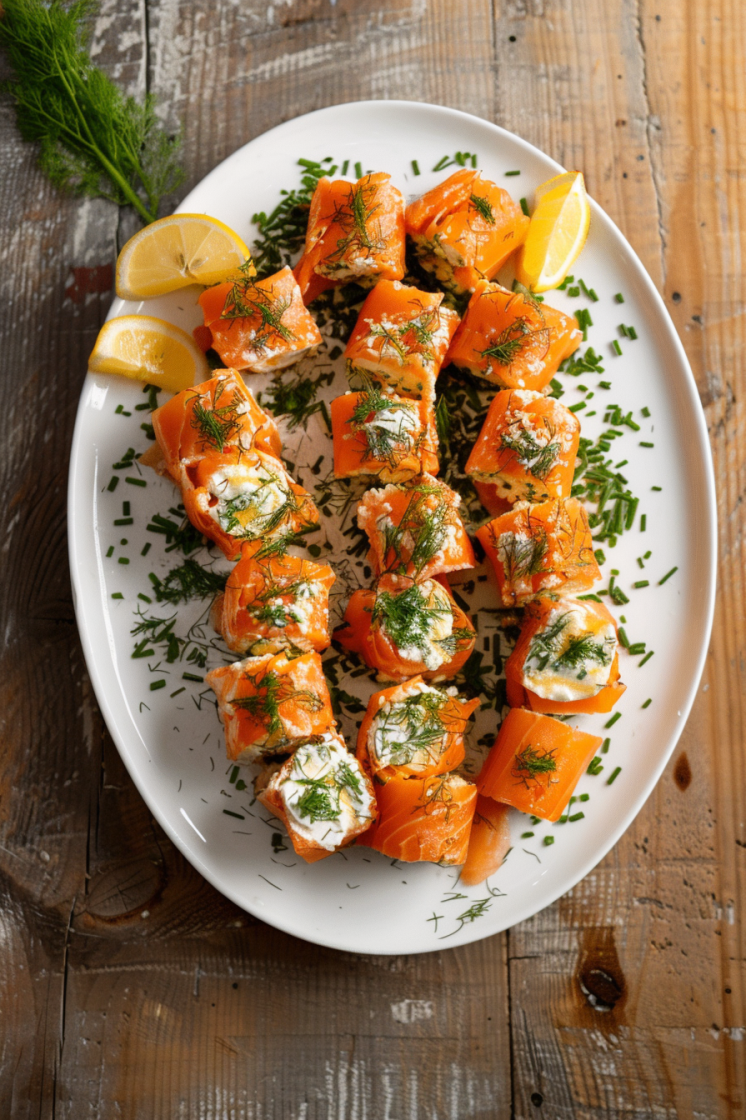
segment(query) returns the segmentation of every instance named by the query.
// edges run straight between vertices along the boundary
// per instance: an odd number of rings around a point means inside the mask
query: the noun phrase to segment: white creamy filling
[[[279,787],[287,815],[294,830],[307,841],[330,851],[334,850],[353,834],[360,823],[371,819],[373,802],[356,758],[348,752],[343,742],[333,735],[324,735],[320,742],[304,744],[297,749],[292,759],[288,775]]]
[[[616,645],[615,628],[611,622],[601,622],[597,615],[577,603],[560,602],[547,617],[543,630],[534,637],[524,664],[522,676],[523,685],[542,698],[560,703],[591,698],[608,684]]]
[[[374,442],[378,433],[391,435],[395,442],[411,447],[414,443],[413,434],[419,429],[419,418],[414,407],[395,406],[377,411],[373,418],[362,425],[363,430],[370,432]]]
[[[424,596],[427,606],[424,629],[412,635],[411,644],[398,648],[399,656],[404,660],[425,664],[428,671],[435,671],[451,657],[442,644],[451,636],[453,628],[453,618],[451,604],[444,588],[434,581],[427,580],[418,585]]]
[[[223,530],[233,536],[241,537],[250,532],[252,522],[269,517],[288,502],[289,492],[284,476],[261,463],[240,463],[220,468],[211,475],[207,486],[208,494],[218,501],[214,504],[205,503],[204,508]]]
[[[368,750],[381,766],[419,763],[423,765],[439,753],[437,740],[428,739],[428,743],[420,746],[413,740],[424,720],[418,718],[417,706],[400,702],[395,703],[387,702],[379,710],[373,720],[368,733]],[[421,682],[415,687],[408,691],[407,699],[427,694],[439,700],[445,701],[444,693]]]

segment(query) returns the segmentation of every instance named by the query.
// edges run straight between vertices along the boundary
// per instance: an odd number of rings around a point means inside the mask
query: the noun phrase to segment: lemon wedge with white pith
[[[99,334],[89,361],[89,369],[94,372],[119,375],[158,386],[176,393],[208,379],[211,373],[206,358],[191,336],[179,328],[160,319],[148,316],[132,315],[115,318],[105,323]]]
[[[238,269],[251,259],[249,249],[236,233],[218,219],[198,214],[175,214],[148,225],[130,239],[119,254],[116,271],[116,291],[119,298],[136,301],[160,296],[192,284],[211,285],[239,276]],[[255,270],[251,267],[243,272],[253,276]]]
[[[587,238],[590,222],[590,206],[581,172],[568,172],[553,178],[536,188],[535,203],[526,240],[519,250],[516,261],[516,274],[518,281],[537,293],[555,288],[560,284],[579,255]]]

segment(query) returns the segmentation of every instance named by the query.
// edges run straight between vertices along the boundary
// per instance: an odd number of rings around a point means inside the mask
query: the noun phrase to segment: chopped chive
[[[584,295],[589,296],[589,291],[581,277],[578,278],[578,283]]]
[[[504,173],[505,177],[509,177],[518,176],[521,174],[520,170],[510,170],[512,171],[507,171]]]
[[[586,401],[582,401],[578,403],[569,407],[569,410],[576,413],[586,408]]]
[[[577,298],[580,294],[580,286],[572,286],[567,289],[570,298]]]
[[[595,756],[591,761],[587,768],[586,773],[593,776],[599,775],[604,769],[600,756]]]
[[[344,176],[347,172],[349,165],[349,159],[346,159],[343,163],[340,170],[340,174]]]
[[[675,566],[659,580],[659,586],[663,584],[670,578],[674,575],[677,570],[678,572],[678,566]]]
[[[555,841],[555,837],[551,835],[544,836],[543,843],[546,847],[547,846],[553,845]]]
[[[181,687],[170,694],[170,698],[172,698],[176,696],[185,691],[185,687],[183,686]]]
[[[652,556],[652,552],[653,551],[649,550],[644,554],[643,559],[647,560]]]
[[[583,811],[580,811],[573,814],[568,817],[568,821],[571,823],[583,819],[585,815]]]
[[[590,600],[598,602],[602,602],[598,595],[591,593],[587,593],[587,594],[575,596],[580,600]]]
[[[522,211],[525,216],[530,216],[526,197],[522,197],[519,201]]]
[[[115,414],[121,414],[123,411],[123,406],[120,402],[120,404],[118,404],[115,410]]]
[[[138,598],[147,603],[150,604],[152,603],[152,599],[143,593],[138,593]]]
[[[166,687],[166,679],[161,679],[151,682],[149,687],[150,691],[154,691],[159,690]]]
[[[118,559],[118,563],[124,565],[128,565],[130,562],[129,558],[125,557],[119,557]]]
[[[618,634],[619,640],[621,644],[624,648],[629,648],[630,643],[625,630],[623,626],[619,627]]]
[[[622,768],[618,766],[615,769],[607,780],[606,784],[609,785],[613,784],[620,772]]]
[[[617,303],[622,304],[625,302],[623,294],[620,292],[615,294],[614,298]]]
[[[644,588],[649,586],[649,580],[640,580],[633,583],[633,587],[636,589]]]
[[[594,550],[594,555],[598,564],[600,565],[604,564],[606,559],[605,554],[601,548]]]
[[[134,522],[132,517],[125,517],[117,519],[113,521],[113,526],[123,526],[132,525]]]
[[[641,706],[643,710],[649,707],[652,702],[652,698],[648,698]]]
[[[355,162],[355,173],[357,180],[363,177],[362,165],[360,161]]]
[[[646,513],[642,513],[640,520],[640,531],[645,533],[646,529]]]
[[[449,161],[449,157],[446,155],[440,159],[432,169],[434,171],[439,171],[443,169],[447,165]]]
[[[523,833],[522,833],[520,838],[525,839],[533,837],[536,834],[532,831],[528,831]]]
[[[116,592],[111,594],[111,598],[114,599],[120,600],[124,599],[124,595],[120,592]]]
[[[240,820],[245,820],[244,816],[231,810],[223,809],[222,811],[225,815],[229,815],[236,818]]]
[[[566,290],[569,284],[573,283],[574,279],[574,275],[567,275],[564,279],[558,286],[557,290]]]
[[[627,337],[627,330],[626,326],[622,323],[623,324],[619,324],[618,329],[620,333],[621,333],[623,337]]]
[[[578,800],[583,803],[587,802],[590,798],[590,794],[586,793],[582,793],[579,797]]]
[[[639,667],[641,667],[654,655],[654,651],[650,650],[642,659],[639,663]]]
[[[646,642],[637,642],[629,646],[628,652],[633,656],[645,653],[646,646]]]
[[[608,737],[604,739],[600,749],[603,754],[608,753],[610,745],[610,739]]]
[[[555,398],[558,398],[565,394],[561,383],[558,379],[554,378],[550,381],[550,385],[552,389],[552,393],[550,395]]]
[[[598,383],[598,387],[606,390],[611,389],[611,383],[606,381],[602,381]]]
[[[411,160],[411,164],[414,176],[420,176],[420,170],[419,165],[417,160]]]
[[[146,480],[129,476],[125,476],[125,481],[129,484],[141,487],[146,487],[147,485]]]
[[[638,557],[637,560],[638,566],[642,569],[644,569],[645,565],[642,557]]]
[[[598,302],[599,298],[594,288],[590,288],[587,293],[590,299],[594,302]]]
[[[612,727],[621,717],[622,713],[616,711],[604,725],[605,728],[608,729]]]
[[[471,155],[471,164],[472,168],[476,169],[477,165],[477,155],[476,153]]]
[[[642,447],[648,448],[652,448],[655,446],[653,442],[644,441],[640,441],[639,446]]]
[[[200,683],[204,681],[204,677],[192,673],[184,672],[182,675],[182,679],[192,681],[200,682]]]
[[[141,556],[146,556],[151,547],[151,542],[146,542],[141,552]]]
[[[129,501],[125,500],[123,503],[123,516],[129,517],[131,513],[131,505]]]
[[[644,418],[649,418],[651,414],[649,408],[646,406],[641,409],[641,413]]]
[[[655,492],[661,492],[663,487],[659,486],[653,486],[652,485],[651,490]]]
[[[247,787],[246,782],[242,779],[240,779],[235,783],[235,787],[237,791],[244,791]]]
[[[107,489],[109,492],[113,492],[116,488],[118,484],[119,480],[119,476],[113,476],[108,484]]]
[[[613,349],[618,356],[622,356],[622,350],[618,340],[614,339],[611,344]]]
[[[112,556],[114,552],[114,547],[112,544],[108,549],[106,553],[106,557],[108,558]]]

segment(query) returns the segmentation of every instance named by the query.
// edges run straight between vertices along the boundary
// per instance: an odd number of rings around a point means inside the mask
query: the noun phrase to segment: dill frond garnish
[[[505,570],[506,579],[510,582],[532,575],[538,574],[542,569],[543,561],[548,549],[547,535],[543,529],[533,531],[529,530],[530,535],[526,536],[507,532],[500,535],[496,550]]]
[[[546,479],[561,452],[561,443],[554,438],[554,430],[547,425],[549,442],[543,444],[538,441],[534,432],[516,425],[501,434],[500,448],[513,452],[526,469],[529,474],[542,481]]]
[[[443,709],[448,702],[448,697],[442,693],[422,692],[411,696],[396,704],[392,704],[388,712],[380,711],[375,719],[376,736],[380,735],[382,748],[378,751],[379,759],[389,765],[400,766],[410,764],[416,755],[424,753],[430,762],[436,762],[445,747],[445,731],[442,715]]]
[[[319,388],[332,382],[334,375],[333,371],[328,373],[322,373],[314,378],[301,373],[289,380],[286,374],[276,377],[267,389],[259,394],[257,398],[259,404],[274,415],[288,417],[288,428],[293,429],[301,424],[305,425],[313,414],[324,411],[325,403],[317,399]]]
[[[298,163],[302,168],[301,185],[299,189],[281,190],[282,200],[269,215],[264,212],[255,213],[251,219],[258,226],[259,236],[252,249],[252,257],[259,279],[274,274],[284,266],[292,263],[304,244],[308,220],[308,212],[312,196],[320,178],[333,175],[337,168],[329,158],[318,162],[299,158]]]
[[[411,497],[399,524],[386,526],[383,530],[383,551],[384,557],[393,551],[393,557],[385,570],[403,573],[409,562],[418,574],[438,553],[445,543],[450,525],[453,521],[450,504],[442,499],[433,504],[427,500],[433,495],[441,495],[441,486],[424,483],[412,488]]]
[[[409,648],[422,649],[429,636],[432,625],[436,619],[452,613],[450,604],[431,606],[422,590],[417,584],[413,585],[397,595],[387,592],[379,592],[372,610],[372,623],[380,626],[397,649]]]
[[[518,779],[518,784],[525,785],[528,789],[531,783],[537,783],[540,775],[555,773],[557,766],[557,762],[555,757],[556,749],[548,750],[539,750],[529,744],[515,756],[515,761],[512,772],[514,777]]]
[[[101,70],[92,64],[89,51],[90,27],[98,6],[95,0],[78,0],[70,5],[57,0],[47,5],[40,0],[5,0],[0,25],[0,39],[16,77],[2,86],[14,98],[18,128],[24,140],[40,143],[40,166],[56,187],[76,194],[109,199],[119,205],[132,205],[146,224],[156,219],[161,197],[181,184],[184,174],[177,162],[181,139],[167,136],[156,116],[154,96],[147,94],[142,103],[124,95]]]
[[[349,763],[341,760],[333,770],[317,778],[290,778],[297,784],[306,788],[293,807],[301,817],[308,817],[312,822],[320,820],[337,820],[341,812],[340,798],[343,790],[350,790],[357,801],[364,795],[360,776],[356,774]],[[323,747],[319,752],[323,756]]]
[[[289,678],[279,676],[275,671],[270,671],[260,678],[247,672],[244,677],[257,689],[255,694],[238,698],[230,701],[232,707],[246,711],[265,724],[268,738],[275,738],[283,732],[280,705],[293,701],[310,712],[320,711],[324,702],[311,690],[296,689]]]
[[[238,401],[219,407],[218,402],[223,391],[222,385],[217,388],[211,406],[207,407],[199,400],[195,401],[191,424],[200,434],[200,440],[203,445],[208,445],[222,452],[226,444],[240,429],[240,421],[238,409]]]
[[[413,436],[419,422],[416,403],[407,401],[396,401],[382,392],[378,386],[366,381],[351,418],[351,426],[354,431],[364,434],[366,442],[364,460],[371,459],[387,462],[393,469],[402,455],[414,449],[422,437]]]
[[[193,559],[187,558],[183,564],[174,568],[162,579],[151,575],[156,601],[177,604],[200,598],[207,598],[223,590],[227,579],[227,574],[208,569]]]
[[[486,197],[471,195],[470,200],[471,205],[475,208],[486,222],[491,225],[495,225],[495,219],[493,209],[489,201]]]
[[[292,342],[296,336],[282,321],[283,316],[293,303],[291,297],[275,298],[272,290],[268,291],[258,285],[256,276],[252,275],[254,267],[252,260],[248,260],[237,269],[244,274],[242,278],[234,282],[226,297],[220,319],[232,320],[259,316],[260,324],[254,336],[248,344],[253,351],[260,351],[267,348],[272,336],[276,335],[286,342]]]
[[[386,243],[381,239],[380,232],[370,228],[375,225],[374,216],[380,208],[380,203],[375,201],[378,191],[377,186],[370,184],[369,177],[356,184],[351,184],[347,200],[334,206],[332,221],[337,224],[344,234],[338,239],[335,247],[321,263],[325,274],[330,274],[347,268],[344,258],[350,250],[358,250],[366,256],[382,250]]]
[[[552,664],[553,668],[559,668],[564,667],[574,669],[582,668],[589,661],[593,661],[603,666],[610,664],[613,656],[614,639],[604,642],[594,642],[592,633],[585,633],[571,639],[564,651],[555,658]]]
[[[510,366],[526,348],[541,349],[545,354],[549,346],[550,334],[549,328],[543,327],[532,329],[526,317],[518,317],[501,332],[493,343],[480,352],[481,357],[486,357],[504,366]]]

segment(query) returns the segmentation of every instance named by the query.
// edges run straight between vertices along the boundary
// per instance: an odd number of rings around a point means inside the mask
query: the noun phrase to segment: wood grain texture
[[[183,122],[188,189],[236,147],[283,120],[324,105],[370,97],[401,97],[453,105],[511,128],[568,166],[582,167],[592,193],[626,233],[666,299],[691,360],[710,429],[719,494],[721,592],[706,675],[684,736],[649,803],[610,855],[570,895],[507,934],[461,949],[410,958],[363,958],[312,947],[262,925],[216,894],[183,859],[148,815],[103,726],[83,664],[71,605],[65,546],[65,497],[68,450],[85,361],[110,300],[111,266],[134,221],[107,204],[63,199],[45,184],[5,105],[0,110],[0,194],[3,373],[8,420],[0,453],[3,641],[0,669],[0,1117],[310,1120],[517,1118],[572,1120],[742,1117],[746,1090],[744,653],[746,646],[744,571],[744,284],[741,267],[744,221],[744,10],[739,0],[449,0],[124,0],[106,0],[95,28],[96,60],[132,92],[157,91],[170,126]]]

